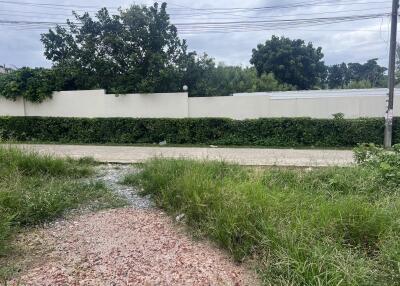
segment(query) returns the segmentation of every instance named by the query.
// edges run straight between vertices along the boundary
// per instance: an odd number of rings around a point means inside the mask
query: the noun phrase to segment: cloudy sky
[[[181,29],[180,37],[187,39],[190,49],[206,53],[215,58],[217,62],[223,62],[227,64],[248,65],[252,49],[273,35],[286,36],[292,38],[300,38],[323,48],[326,63],[331,64],[343,62],[363,62],[372,58],[378,58],[381,65],[387,66],[388,56],[389,18],[386,14],[390,13],[392,0],[228,0],[168,0],[168,10],[171,15],[171,22],[189,28]],[[108,7],[113,12],[118,7],[127,7],[132,4],[141,4],[150,5],[155,1],[145,0],[130,1],[124,0],[88,0],[84,1],[62,0],[0,0],[0,64],[19,67],[26,66],[48,66],[52,65],[44,58],[40,35],[51,24],[41,24],[33,27],[31,22],[41,22],[64,23],[66,18],[71,18],[71,10],[81,12],[86,11],[93,12],[102,7]],[[326,18],[343,16],[346,22],[336,19],[336,23],[324,24],[318,23],[298,24],[282,27],[282,21],[297,19]],[[204,28],[193,28],[192,23],[204,23],[229,22],[230,29],[220,29],[218,33]],[[258,22],[244,28],[242,23]],[[357,20],[353,18],[359,16],[372,19]],[[236,25],[241,29],[235,29]]]

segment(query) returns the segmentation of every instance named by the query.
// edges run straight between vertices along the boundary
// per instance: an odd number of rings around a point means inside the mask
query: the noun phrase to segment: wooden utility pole
[[[388,82],[389,95],[388,106],[385,122],[384,143],[385,148],[391,148],[392,144],[392,137],[393,115],[394,99],[395,77],[395,68],[396,46],[397,30],[398,16],[399,4],[399,0],[393,0],[392,6],[391,25],[390,51],[389,59]]]

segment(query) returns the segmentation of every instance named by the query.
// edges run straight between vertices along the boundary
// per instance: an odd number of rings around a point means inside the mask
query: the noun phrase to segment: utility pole
[[[390,53],[389,58],[388,83],[389,94],[388,107],[386,115],[385,123],[384,144],[385,148],[391,148],[392,144],[392,138],[393,116],[394,99],[395,77],[395,66],[396,48],[397,28],[398,16],[399,4],[399,0],[393,0],[392,6],[391,23]]]

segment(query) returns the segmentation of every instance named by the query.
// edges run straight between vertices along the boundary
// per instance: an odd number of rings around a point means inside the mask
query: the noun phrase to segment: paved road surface
[[[246,148],[209,148],[187,147],[148,147],[126,146],[106,146],[84,145],[53,145],[39,144],[35,145],[27,144],[15,144],[14,146],[25,149],[37,151],[41,153],[50,154],[57,156],[77,158],[88,156],[93,158],[101,162],[124,163],[140,163],[154,157],[177,158],[207,159],[212,160],[221,160],[238,163],[242,165],[267,166],[277,165],[282,166],[346,166],[354,163],[352,151],[346,150],[310,150],[288,149],[268,149]]]

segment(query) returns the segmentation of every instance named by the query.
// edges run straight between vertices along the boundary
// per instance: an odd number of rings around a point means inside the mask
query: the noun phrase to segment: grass
[[[155,159],[143,165],[143,172],[137,175],[131,175],[125,178],[125,183],[141,186],[146,194],[152,194],[157,204],[172,215],[185,214],[185,221],[197,235],[209,238],[231,253],[237,261],[256,259],[259,272],[265,285],[400,285],[400,196],[399,189],[376,180],[377,173],[371,168],[359,167],[313,169],[315,170],[273,168],[265,170],[241,167],[220,162],[198,162],[187,160],[175,160]]]
[[[123,205],[123,201],[117,197],[100,182],[91,182],[90,177],[94,172],[93,167],[95,163],[88,158],[78,160],[66,159],[59,159],[30,152],[26,152],[12,148],[0,147],[0,257],[10,255],[11,249],[11,238],[20,228],[37,225],[54,219],[63,215],[66,211],[84,206],[95,208],[110,207]],[[5,271],[4,265],[0,264],[0,273]]]

